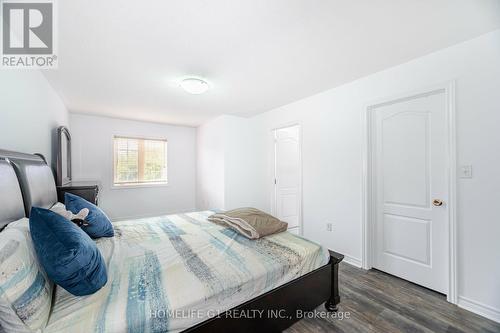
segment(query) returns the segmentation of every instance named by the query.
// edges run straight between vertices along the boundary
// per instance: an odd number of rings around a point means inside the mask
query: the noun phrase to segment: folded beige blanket
[[[255,208],[245,207],[247,208],[240,208],[221,213],[214,214],[208,217],[208,220],[215,223],[229,227],[250,239],[257,239],[268,235],[285,231],[287,228],[288,224],[274,217]]]

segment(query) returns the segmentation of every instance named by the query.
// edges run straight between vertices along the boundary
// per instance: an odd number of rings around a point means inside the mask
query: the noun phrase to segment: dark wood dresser
[[[94,204],[98,206],[99,182],[95,181],[71,181],[71,182],[57,187],[58,201],[64,203],[64,194],[67,192],[72,194],[77,195]]]

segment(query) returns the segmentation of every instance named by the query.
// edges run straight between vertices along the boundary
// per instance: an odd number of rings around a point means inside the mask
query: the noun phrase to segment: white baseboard
[[[462,308],[466,310],[470,311],[479,315],[500,323],[500,310],[476,301],[467,298],[459,295],[457,305]]]
[[[344,259],[343,261],[353,266],[360,268],[362,267],[361,260],[350,256],[348,255],[344,255]]]

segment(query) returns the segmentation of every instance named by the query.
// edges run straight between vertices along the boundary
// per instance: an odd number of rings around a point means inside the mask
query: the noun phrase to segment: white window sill
[[[166,182],[161,182],[163,183],[147,183],[127,184],[121,184],[123,185],[113,184],[111,187],[112,190],[130,189],[145,188],[156,188],[167,187],[170,185]]]

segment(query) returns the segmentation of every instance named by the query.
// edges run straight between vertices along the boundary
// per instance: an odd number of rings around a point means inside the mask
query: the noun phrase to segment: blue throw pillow
[[[85,220],[90,224],[87,226],[83,226],[82,228],[89,236],[93,238],[108,237],[114,237],[114,230],[112,226],[111,222],[104,212],[98,207],[84,199],[78,196],[69,193],[65,193],[65,203],[66,209],[70,211],[74,214],[77,214],[81,209],[85,208],[89,208],[89,214]]]
[[[39,261],[50,279],[73,295],[80,296],[92,294],[104,286],[107,281],[106,265],[94,241],[75,224],[58,214],[46,209],[32,207],[29,220],[30,232]]]

